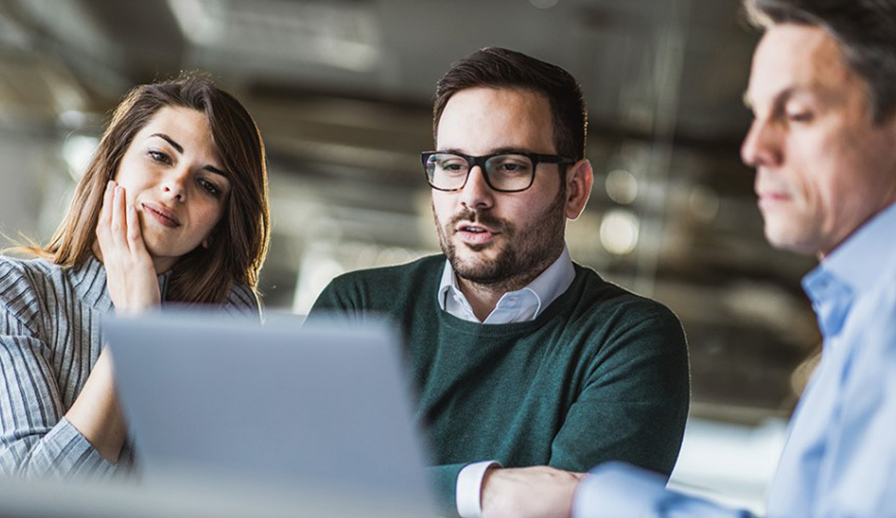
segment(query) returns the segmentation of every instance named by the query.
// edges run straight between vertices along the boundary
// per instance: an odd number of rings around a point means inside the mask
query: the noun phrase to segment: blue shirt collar
[[[803,278],[802,284],[813,305],[819,321],[819,326],[826,339],[839,333],[852,302],[858,294],[871,288],[878,282],[883,272],[896,266],[890,263],[896,252],[896,202],[879,213],[857,230],[830,254],[823,259],[819,265]]]

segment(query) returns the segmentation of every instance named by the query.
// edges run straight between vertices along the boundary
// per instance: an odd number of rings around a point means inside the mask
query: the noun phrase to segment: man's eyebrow
[[[791,98],[801,95],[807,95],[813,93],[810,89],[798,86],[790,86],[775,94],[771,103],[771,107],[774,112],[780,112]],[[743,101],[745,106],[752,111],[755,111],[755,107],[749,95],[749,92],[745,92],[743,96]]]
[[[150,136],[153,137],[157,137],[161,138],[166,141],[180,153],[182,154],[184,150],[183,147],[169,136],[165,134],[161,133],[155,133]]]
[[[519,154],[532,153],[531,150],[515,147],[503,147],[501,148],[493,149],[490,154]]]
[[[481,156],[484,156],[498,154],[521,154],[532,153],[531,150],[515,147],[502,147],[493,149]],[[437,152],[464,155],[468,155],[461,150],[456,148],[449,148],[447,149],[441,149]]]

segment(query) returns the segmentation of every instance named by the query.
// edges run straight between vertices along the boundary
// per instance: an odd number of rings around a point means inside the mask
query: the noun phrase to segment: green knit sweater
[[[425,425],[435,465],[430,468],[440,503],[445,511],[455,515],[455,488],[458,471],[471,462],[494,459],[507,467],[542,465],[581,472],[607,460],[621,460],[669,475],[672,470],[681,444],[689,402],[689,379],[686,343],[681,326],[674,313],[659,303],[635,295],[600,278],[594,271],[575,264],[576,276],[571,286],[533,321],[489,326],[456,318],[439,308],[437,297],[445,256],[427,257],[405,265],[354,272],[337,277],[317,299],[310,317],[337,310],[359,319],[369,313],[392,318],[403,331],[408,365],[417,391],[416,417]]]

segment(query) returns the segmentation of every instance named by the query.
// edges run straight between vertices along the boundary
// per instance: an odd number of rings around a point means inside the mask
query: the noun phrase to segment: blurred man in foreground
[[[896,248],[896,38],[896,0],[746,0],[751,19],[766,32],[755,53],[746,100],[756,117],[742,147],[742,160],[756,169],[755,186],[767,238],[774,246],[820,256],[820,265],[803,279],[803,285],[814,306],[824,341],[823,357],[792,419],[790,434],[768,497],[768,517],[864,518],[896,516]],[[729,517],[750,515],[665,490],[662,479],[616,464],[599,467],[577,487],[574,511],[576,518],[619,517]]]

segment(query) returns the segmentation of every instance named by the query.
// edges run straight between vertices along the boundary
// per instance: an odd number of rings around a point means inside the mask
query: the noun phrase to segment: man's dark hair
[[[477,87],[502,88],[515,88],[530,91],[544,96],[548,100],[552,115],[556,154],[577,160],[584,159],[587,127],[587,111],[579,83],[564,69],[515,51],[496,47],[488,47],[474,53],[454,64],[438,83],[433,112],[433,135],[437,139],[438,124],[448,100],[456,93],[465,89]]]
[[[872,121],[880,124],[896,113],[896,0],[745,0],[745,8],[751,23],[760,28],[767,29],[775,24],[788,23],[817,26],[826,30],[840,44],[847,62],[851,69],[864,79],[868,87]]]

